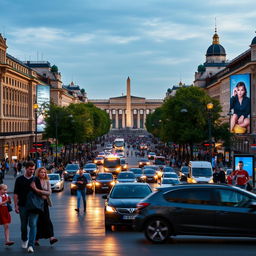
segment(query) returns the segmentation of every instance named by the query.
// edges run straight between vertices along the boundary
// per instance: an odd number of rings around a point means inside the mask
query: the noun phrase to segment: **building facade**
[[[250,78],[250,99],[251,103],[250,110],[251,108],[250,119],[250,128],[248,128],[247,133],[234,133],[234,139],[231,148],[234,153],[255,153],[251,146],[251,145],[256,143],[256,70],[256,37],[251,41],[250,48],[229,62],[226,61],[226,53],[224,47],[219,44],[219,38],[216,31],[213,38],[213,44],[208,49],[206,55],[206,61],[203,65],[199,65],[196,73],[195,74],[195,79],[194,83],[195,85],[205,89],[209,96],[220,101],[222,108],[222,114],[221,112],[222,121],[229,123],[232,114],[230,105],[232,93],[231,88],[231,80],[234,75],[243,75],[248,74]]]
[[[89,99],[88,101],[92,103],[97,107],[107,112],[112,122],[111,129],[122,129],[126,128],[137,129],[145,129],[146,116],[150,113],[154,112],[155,109],[159,107],[163,104],[163,99],[148,99],[141,97],[132,96],[131,93],[130,78],[128,77],[127,81],[126,96],[112,97],[108,99]]]
[[[33,144],[37,136],[37,141],[42,141],[42,133],[38,133],[36,136],[35,117],[35,111],[33,107],[36,102],[36,88],[38,84],[50,87],[50,95],[51,101],[60,106],[66,106],[72,103],[85,102],[86,100],[86,95],[78,95],[82,98],[78,97],[77,93],[73,93],[72,88],[66,88],[62,86],[61,75],[55,65],[51,66],[49,62],[45,61],[37,62],[29,61],[23,62],[8,54],[6,40],[0,33],[0,159],[6,158],[13,159],[21,159],[27,157],[33,148]]]

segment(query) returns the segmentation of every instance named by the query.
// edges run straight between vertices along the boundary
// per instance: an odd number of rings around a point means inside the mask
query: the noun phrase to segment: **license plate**
[[[134,220],[136,215],[125,215],[124,214],[123,219],[128,220]]]
[[[102,189],[108,189],[108,186],[103,186]]]

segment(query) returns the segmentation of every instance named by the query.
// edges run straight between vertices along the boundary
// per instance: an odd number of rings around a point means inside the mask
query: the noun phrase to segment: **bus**
[[[124,150],[124,143],[125,145],[124,140],[123,138],[116,138],[113,143],[113,146],[115,150]]]
[[[112,155],[110,155],[106,157],[105,156],[103,165],[104,169],[104,172],[109,173],[113,173],[111,174],[116,175],[121,172],[122,167],[121,164],[120,157]]]

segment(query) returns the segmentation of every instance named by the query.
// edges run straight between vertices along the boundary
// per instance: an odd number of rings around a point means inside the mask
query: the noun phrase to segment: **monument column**
[[[131,92],[130,83],[130,79],[128,76],[127,81],[127,87],[126,102],[126,127],[130,128],[132,127],[131,116]]]
[[[145,129],[146,115],[146,110],[144,110],[143,113],[143,128]]]

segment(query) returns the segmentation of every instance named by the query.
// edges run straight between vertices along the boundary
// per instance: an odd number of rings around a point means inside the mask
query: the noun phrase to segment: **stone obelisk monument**
[[[127,89],[126,98],[126,127],[128,128],[132,128],[131,111],[131,92],[130,83],[130,79],[128,76],[127,81],[127,86],[126,91]]]

